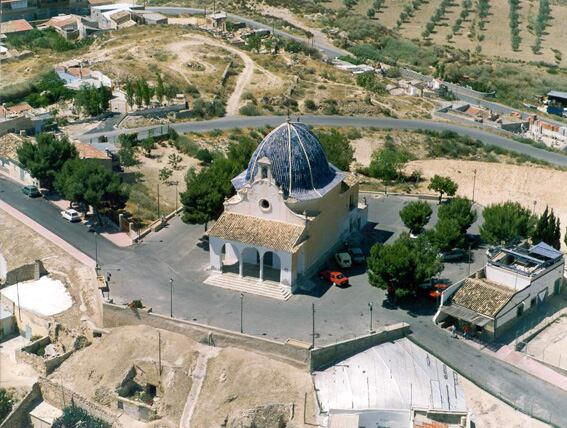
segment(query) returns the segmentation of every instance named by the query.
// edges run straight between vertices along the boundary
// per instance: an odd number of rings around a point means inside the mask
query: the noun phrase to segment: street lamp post
[[[372,316],[373,308],[373,304],[374,303],[370,302],[368,304],[370,316],[369,332],[372,333],[373,331]]]
[[[243,304],[244,294],[242,293],[240,293],[240,333],[243,333]]]
[[[94,233],[95,249],[95,269],[97,272],[98,273],[99,266],[98,263],[98,250],[97,233],[95,229]]]
[[[162,218],[161,217],[160,206],[160,198],[159,181],[157,184],[157,201],[158,219]]]
[[[315,305],[316,304],[312,303],[312,348],[315,348]]]
[[[537,202],[537,200],[534,200],[533,203],[533,209],[532,214],[536,215],[535,214],[535,210]]]
[[[473,204],[475,200],[475,193],[476,181],[477,169],[474,169],[473,171],[474,175],[473,180],[472,199]]]
[[[173,318],[173,285],[174,281],[171,277],[169,281],[170,283],[170,317]]]

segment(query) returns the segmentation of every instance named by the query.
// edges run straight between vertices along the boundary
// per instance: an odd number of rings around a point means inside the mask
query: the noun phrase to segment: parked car
[[[344,268],[350,268],[352,265],[352,260],[350,254],[347,252],[340,252],[335,254],[334,258],[339,267]]]
[[[68,210],[61,211],[61,213],[62,217],[70,222],[74,222],[82,220],[81,219],[79,212],[73,209],[66,209]]]
[[[460,249],[455,249],[441,253],[441,257],[443,262],[450,262],[459,261],[463,259],[465,257],[466,253],[464,250]]]
[[[41,196],[41,193],[38,188],[34,185],[28,185],[23,187],[22,188],[22,193],[31,198],[33,198]]]
[[[363,264],[365,261],[365,257],[363,251],[359,248],[351,248],[347,251],[351,257],[352,261],[356,264]]]
[[[325,270],[320,272],[320,278],[328,281],[338,286],[347,286],[349,283],[349,278],[341,272],[337,271]]]

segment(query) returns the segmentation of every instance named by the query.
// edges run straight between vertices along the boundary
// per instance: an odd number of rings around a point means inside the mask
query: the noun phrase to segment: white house
[[[287,296],[296,289],[299,283],[321,265],[337,247],[345,242],[351,234],[362,229],[367,221],[367,206],[358,202],[358,183],[350,173],[341,171],[328,162],[321,145],[307,125],[297,122],[286,122],[277,127],[263,139],[250,160],[247,169],[232,180],[233,185],[238,193],[224,203],[224,212],[209,232],[210,266],[213,273],[207,282],[216,285],[220,280],[228,288],[238,288],[239,279],[247,280],[247,291],[262,294],[275,284]]]
[[[32,177],[29,171],[22,166],[18,160],[17,150],[23,143],[23,139],[15,134],[9,133],[0,137],[0,174],[5,176],[23,185],[39,185],[38,181]]]
[[[486,340],[492,341],[514,326],[515,322],[528,310],[536,309],[552,295],[560,293],[563,280],[564,262],[563,253],[542,242],[529,248],[518,247],[503,249],[489,259],[485,267],[470,277],[452,286],[443,293],[439,309],[434,318],[435,323],[454,323],[463,329],[467,325],[471,332]]]

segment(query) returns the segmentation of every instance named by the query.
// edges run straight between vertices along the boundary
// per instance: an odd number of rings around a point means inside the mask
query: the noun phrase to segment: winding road
[[[549,151],[515,141],[513,139],[501,136],[475,127],[449,123],[424,120],[381,118],[358,116],[340,116],[307,115],[299,117],[301,121],[310,125],[319,126],[391,129],[399,129],[414,130],[421,129],[435,131],[441,131],[448,130],[477,139],[486,144],[493,145],[503,149],[530,156],[556,166],[567,167],[567,156],[561,153]],[[203,121],[182,122],[168,125],[179,133],[198,132],[207,132],[216,129],[249,128],[256,128],[266,126],[275,127],[287,119],[282,116],[260,116],[250,117],[229,116],[221,118]],[[122,134],[141,133],[151,130],[159,130],[163,126],[147,126],[149,127],[116,129],[111,131],[88,133],[79,137],[80,141],[93,143],[98,141],[99,137],[105,137],[111,140],[115,137]]]

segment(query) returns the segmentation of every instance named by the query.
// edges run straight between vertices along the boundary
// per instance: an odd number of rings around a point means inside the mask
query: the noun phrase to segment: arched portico
[[[221,250],[220,258],[221,266],[221,272],[238,272],[240,261],[240,256],[239,251],[237,247],[230,243],[223,243]]]
[[[276,252],[270,251],[265,251],[262,257],[260,268],[260,279],[273,281],[279,283],[281,278],[281,262],[280,258]]]
[[[239,275],[242,277],[252,277],[260,279],[261,275],[261,257],[260,253],[257,248],[251,247],[245,247],[241,253]]]

